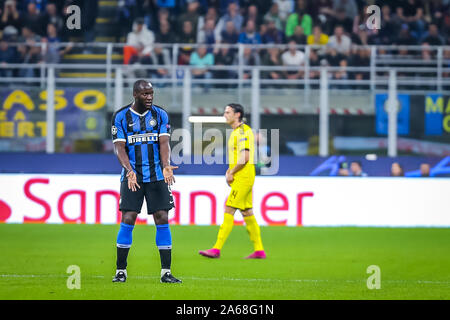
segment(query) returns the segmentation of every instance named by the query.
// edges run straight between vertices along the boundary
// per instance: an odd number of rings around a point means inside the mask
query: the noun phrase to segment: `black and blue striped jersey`
[[[140,114],[131,108],[132,103],[116,111],[112,117],[112,125],[111,130],[113,143],[119,141],[125,142],[125,147],[129,157],[130,164],[136,173],[138,182],[152,182],[164,179],[161,162],[160,155],[159,137],[165,135],[170,135],[170,123],[168,114],[164,109],[158,106],[154,105],[142,114]],[[121,182],[125,179],[126,170],[122,167]]]

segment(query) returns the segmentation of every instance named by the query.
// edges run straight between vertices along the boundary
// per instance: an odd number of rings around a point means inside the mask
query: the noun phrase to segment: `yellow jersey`
[[[228,143],[228,150],[229,168],[231,169],[236,166],[241,153],[244,149],[249,151],[249,160],[242,169],[234,174],[234,182],[247,184],[248,183],[253,184],[255,177],[254,154],[254,136],[252,130],[249,126],[245,124],[241,124],[240,126],[233,130],[229,138]]]

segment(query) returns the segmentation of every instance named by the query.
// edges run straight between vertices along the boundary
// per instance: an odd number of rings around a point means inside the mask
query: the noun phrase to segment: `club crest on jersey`
[[[152,117],[149,121],[149,125],[152,127],[155,127],[157,123],[158,122],[154,119]]]
[[[118,131],[117,127],[113,125],[111,129],[111,131],[112,135],[116,135]]]

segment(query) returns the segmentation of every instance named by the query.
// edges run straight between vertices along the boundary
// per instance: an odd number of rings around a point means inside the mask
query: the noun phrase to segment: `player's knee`
[[[252,215],[253,215],[253,213],[252,209],[246,209],[248,210],[244,210],[242,213],[242,214],[244,217],[248,217]]]
[[[154,218],[155,224],[168,224],[168,212],[163,210],[159,210],[154,213]]]
[[[122,214],[122,222],[129,225],[134,225],[136,220],[136,216],[138,216],[131,213],[127,212]]]

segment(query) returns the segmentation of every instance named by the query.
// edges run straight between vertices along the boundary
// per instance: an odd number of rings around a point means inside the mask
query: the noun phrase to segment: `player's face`
[[[140,90],[135,94],[135,99],[138,104],[142,106],[142,105],[146,107],[146,108],[150,108],[152,105],[154,95],[154,91],[153,88],[148,85],[149,86],[146,86]]]
[[[238,120],[238,116],[239,118],[239,113],[235,113],[233,109],[233,108],[232,108],[228,106],[225,108],[224,115],[227,124],[231,124]]]

